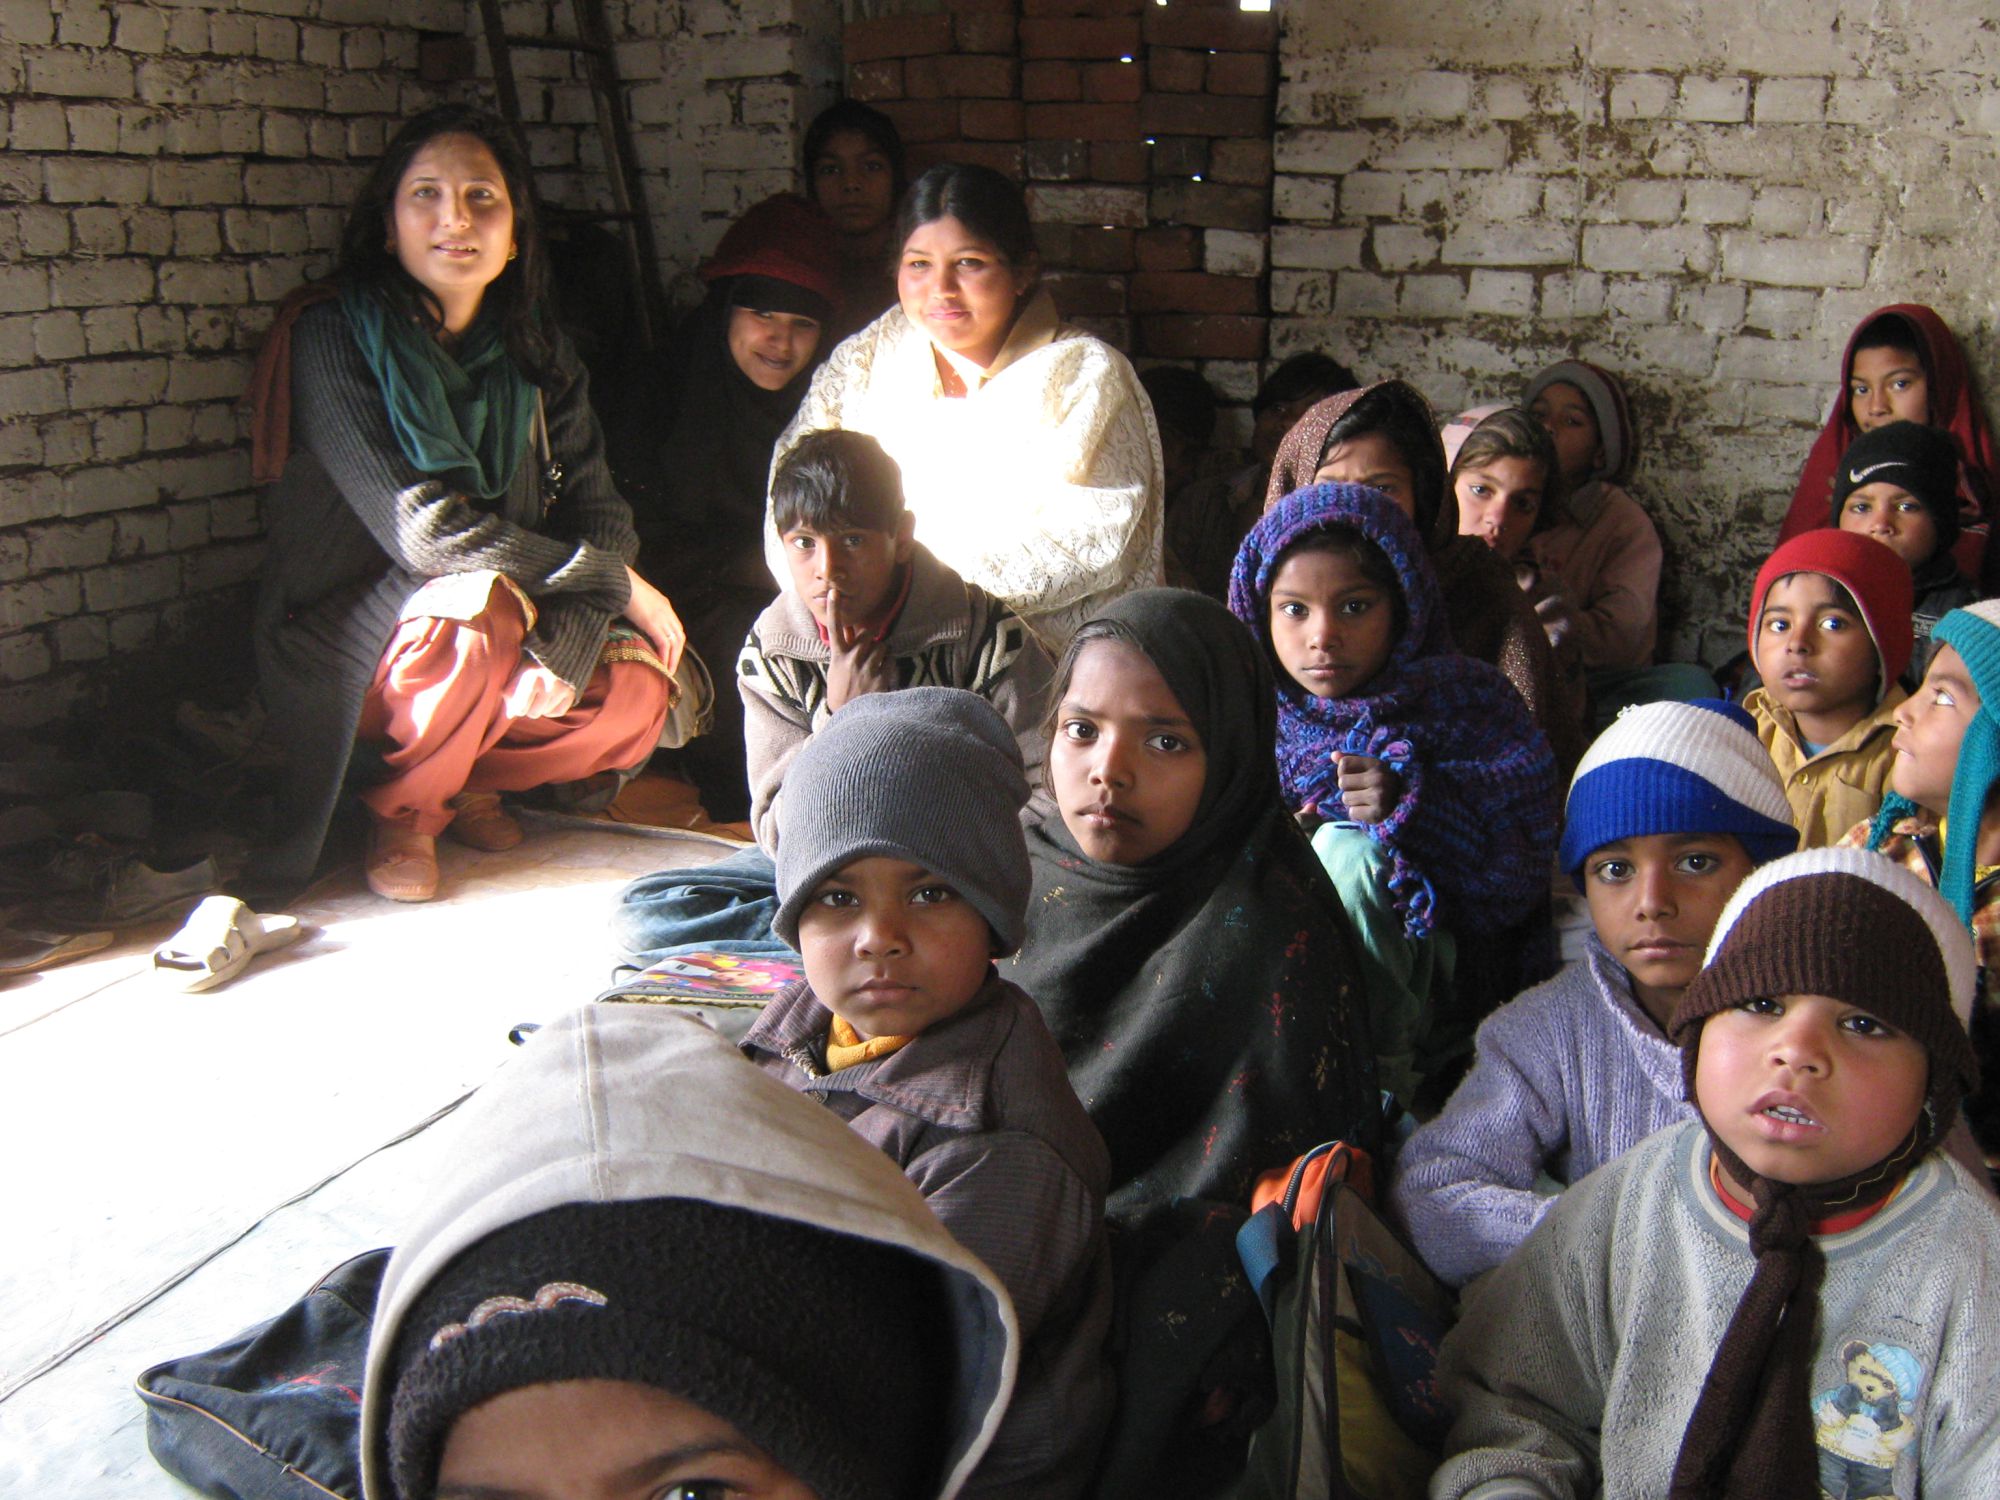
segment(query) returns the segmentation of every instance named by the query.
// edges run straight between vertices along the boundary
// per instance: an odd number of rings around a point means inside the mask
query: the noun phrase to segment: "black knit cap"
[[[461,1252],[424,1290],[405,1317],[387,1376],[393,1383],[387,1437],[397,1500],[432,1500],[446,1440],[456,1419],[479,1403],[524,1386],[568,1380],[616,1379],[660,1388],[725,1420],[824,1500],[911,1500],[934,1493],[942,1468],[951,1365],[943,1313],[946,1302],[935,1268],[902,1250],[779,1218],[695,1200],[567,1204],[509,1225]]]
[[[1947,432],[1921,423],[1898,420],[1861,435],[1845,450],[1834,477],[1831,524],[1837,526],[1848,496],[1856,489],[1878,482],[1894,484],[1924,505],[1937,531],[1937,552],[1949,551],[1959,536],[1960,524],[1957,493],[1959,465],[1955,444]]]

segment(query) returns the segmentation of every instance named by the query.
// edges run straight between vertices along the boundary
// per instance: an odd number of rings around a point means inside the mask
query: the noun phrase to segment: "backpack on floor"
[[[173,1477],[216,1500],[360,1500],[360,1392],[377,1296],[391,1252],[386,1247],[354,1257],[321,1277],[301,1300],[273,1318],[204,1353],[171,1359],[146,1370],[135,1383],[147,1410],[147,1443],[154,1457]]]
[[[1338,1142],[1317,1147],[1294,1163],[1281,1196],[1256,1211],[1237,1234],[1238,1252],[1271,1326],[1277,1385],[1277,1408],[1251,1439],[1248,1462],[1230,1500],[1422,1500],[1447,1425],[1433,1379],[1438,1344],[1452,1319],[1453,1297],[1375,1214],[1356,1183],[1367,1181],[1366,1156]]]

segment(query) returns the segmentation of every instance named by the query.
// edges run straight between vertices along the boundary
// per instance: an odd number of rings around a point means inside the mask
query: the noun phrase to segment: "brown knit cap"
[[[1700,1021],[1746,1001],[1785,994],[1821,994],[1861,1007],[1920,1043],[1930,1059],[1930,1094],[1940,1133],[1948,1128],[1961,1098],[1978,1085],[1979,1067],[1968,1033],[1977,969],[1969,934],[1937,891],[1880,854],[1850,849],[1817,849],[1776,860],[1753,873],[1737,891],[1718,922],[1703,969],[1688,988],[1673,1018],[1672,1039],[1682,1046],[1690,1099]]]

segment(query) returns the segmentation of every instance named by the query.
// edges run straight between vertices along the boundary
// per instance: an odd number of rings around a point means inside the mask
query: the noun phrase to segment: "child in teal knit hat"
[[[1894,711],[1896,729],[1888,795],[1875,819],[1857,825],[1841,842],[1882,851],[1937,888],[1971,929],[1985,981],[1971,1027],[1975,1048],[1991,1076],[2000,1078],[2000,1008],[1996,1008],[1996,966],[2000,966],[2000,599],[1950,610],[1933,629],[1934,650],[1921,686]],[[1966,1105],[1966,1116],[1989,1163],[2000,1159],[2000,1084],[1988,1081]]]

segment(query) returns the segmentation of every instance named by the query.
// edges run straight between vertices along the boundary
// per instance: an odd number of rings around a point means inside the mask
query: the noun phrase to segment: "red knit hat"
[[[1883,668],[1878,702],[1908,666],[1913,646],[1914,587],[1911,569],[1892,549],[1870,537],[1826,528],[1800,534],[1773,551],[1756,577],[1748,623],[1748,644],[1754,661],[1759,624],[1767,592],[1781,578],[1801,572],[1826,575],[1846,589],[1859,607]]]
[[[816,206],[798,194],[785,193],[772,196],[750,207],[726,232],[714,256],[700,269],[700,275],[709,283],[732,277],[755,276],[786,282],[812,293],[831,305],[839,303],[839,253],[834,226]]]

